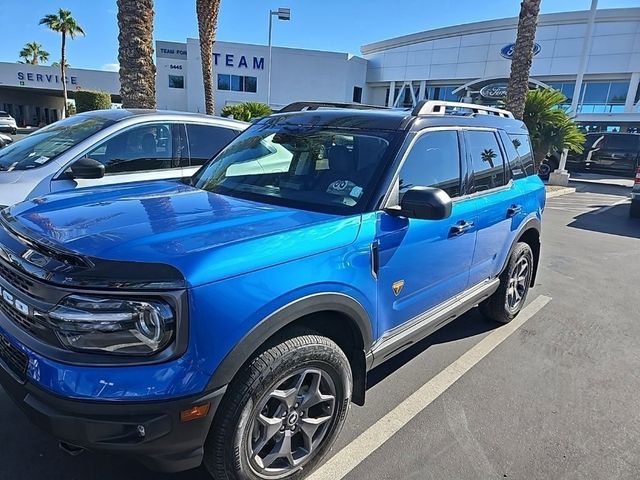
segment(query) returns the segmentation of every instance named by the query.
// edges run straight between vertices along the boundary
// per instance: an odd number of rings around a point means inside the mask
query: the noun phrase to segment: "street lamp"
[[[270,10],[269,15],[268,43],[269,48],[268,71],[268,90],[267,103],[270,107],[271,103],[271,82],[272,60],[272,22],[273,16],[277,16],[279,20],[287,21],[291,19],[291,12],[289,8],[279,8],[276,10]]]

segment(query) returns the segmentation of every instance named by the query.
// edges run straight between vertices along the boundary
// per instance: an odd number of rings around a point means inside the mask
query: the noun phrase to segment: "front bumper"
[[[61,441],[84,449],[134,457],[150,469],[165,472],[176,472],[198,467],[202,461],[204,444],[216,411],[226,387],[197,396],[158,402],[95,402],[71,400],[50,394],[34,385],[28,380],[24,381],[18,378],[4,361],[0,359],[0,384],[12,399],[34,423]],[[204,417],[187,422],[181,422],[180,412],[207,403],[211,405],[208,414]]]

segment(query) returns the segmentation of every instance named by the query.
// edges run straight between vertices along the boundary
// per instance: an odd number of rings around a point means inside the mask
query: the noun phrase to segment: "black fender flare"
[[[315,313],[330,311],[341,313],[349,318],[357,328],[362,338],[364,351],[369,351],[373,342],[373,332],[371,320],[363,306],[351,296],[340,293],[319,293],[306,296],[292,302],[280,308],[263,319],[242,338],[225,357],[214,373],[206,389],[213,390],[229,384],[236,374],[253,353],[266,341],[284,327],[305,316]]]
[[[541,221],[538,217],[533,217],[524,222],[519,229],[517,234],[510,248],[500,272],[502,274],[507,266],[512,253],[517,243],[521,240],[524,233],[532,228],[538,232],[538,240],[540,239],[541,233]],[[534,251],[534,263],[532,277],[530,286],[534,286],[539,264],[540,250],[540,243],[538,241],[537,252]]]

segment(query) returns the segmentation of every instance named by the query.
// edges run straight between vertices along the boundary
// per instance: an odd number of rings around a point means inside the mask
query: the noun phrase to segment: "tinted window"
[[[351,214],[361,210],[375,190],[375,183],[385,165],[386,153],[396,133],[363,130],[287,125],[282,127],[258,123],[243,132],[217,155],[194,179],[194,185],[198,188],[217,193],[269,203],[325,212]]]
[[[174,158],[174,130],[177,126],[170,124],[146,124],[127,130],[112,137],[89,152],[87,156],[104,164],[106,174],[142,172],[146,171],[175,168],[179,166],[179,161]]]
[[[505,178],[504,163],[497,139],[494,133],[489,131],[476,131],[470,130],[466,132],[467,142],[467,146],[471,158],[474,175],[474,180],[472,188],[472,192],[480,192],[505,185]]]
[[[204,125],[188,124],[186,126],[188,142],[190,152],[191,166],[198,166],[202,165],[212,158],[218,153],[237,135],[237,131],[228,128]]]
[[[534,174],[533,156],[529,136],[524,134],[509,134],[509,138],[511,139],[513,145],[516,149],[520,158],[520,162],[526,176]]]
[[[608,135],[606,138],[606,148],[614,149],[627,150],[631,152],[637,152],[639,149],[639,141],[640,137],[632,135]]]
[[[460,158],[457,131],[437,131],[426,133],[418,138],[408,155],[400,171],[400,196],[413,186],[423,186],[440,188],[444,190],[452,197],[458,196],[460,192]]]
[[[520,157],[513,141],[509,138],[507,134],[501,131],[499,135],[500,135],[505,151],[507,164],[508,168],[506,169],[507,181],[509,178],[518,179],[523,178],[527,176],[521,162]]]
[[[93,116],[77,115],[55,123],[35,132],[5,148],[0,151],[0,171],[23,170],[36,168],[47,163],[97,132],[113,124],[114,120]]]

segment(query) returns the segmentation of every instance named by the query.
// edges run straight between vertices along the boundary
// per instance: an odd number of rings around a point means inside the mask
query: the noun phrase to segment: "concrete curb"
[[[563,195],[574,193],[577,189],[573,187],[567,187],[565,188],[546,192],[546,197],[547,199],[552,198]]]

